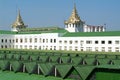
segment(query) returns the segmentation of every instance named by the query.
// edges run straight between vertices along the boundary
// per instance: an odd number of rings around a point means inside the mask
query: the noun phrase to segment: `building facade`
[[[0,30],[0,48],[19,49],[29,49],[46,50],[57,50],[74,51],[86,51],[103,52],[120,52],[120,31],[117,31],[105,32],[105,28],[102,26],[98,26],[86,25],[84,21],[82,21],[77,13],[76,7],[75,5],[72,14],[68,20],[66,21],[65,22],[65,29],[52,30],[55,32],[50,31],[50,29],[46,29],[49,31],[46,33],[45,32],[47,31],[40,31],[30,32],[26,30],[26,31],[22,32],[21,29],[26,29],[26,27],[23,22],[19,11],[17,18],[17,20],[13,23],[12,28],[12,32],[5,31],[1,32]]]

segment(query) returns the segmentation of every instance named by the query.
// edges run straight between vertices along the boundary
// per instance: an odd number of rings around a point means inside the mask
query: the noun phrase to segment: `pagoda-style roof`
[[[72,23],[78,23],[83,22],[83,20],[82,22],[77,12],[76,6],[75,4],[71,15],[67,21],[65,21],[65,24]]]
[[[21,29],[22,28],[26,28],[25,24],[24,23],[20,14],[20,10],[19,9],[18,14],[16,21],[12,24],[12,28],[17,28]]]

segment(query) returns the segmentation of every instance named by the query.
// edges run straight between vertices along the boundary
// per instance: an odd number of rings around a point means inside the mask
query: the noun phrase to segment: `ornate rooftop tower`
[[[69,31],[70,32],[79,32],[83,31],[82,28],[84,23],[80,18],[77,12],[76,5],[74,3],[74,7],[71,15],[67,21],[65,21],[65,29]]]
[[[19,30],[27,27],[24,23],[20,14],[20,10],[18,10],[18,15],[16,20],[12,25],[12,31],[19,31]]]

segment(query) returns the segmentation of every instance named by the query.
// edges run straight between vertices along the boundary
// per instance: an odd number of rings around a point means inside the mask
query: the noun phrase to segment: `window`
[[[101,41],[101,44],[105,44],[105,41]]]
[[[83,45],[84,41],[82,40],[80,41],[81,47]]]
[[[70,45],[69,50],[72,50],[72,46],[71,47]]]
[[[34,46],[34,49],[37,49],[37,46]]]
[[[78,41],[76,39],[75,44],[78,44]]]
[[[62,50],[62,46],[59,46],[59,50]]]
[[[23,46],[26,48],[24,49],[27,49],[27,45]]]
[[[92,44],[92,41],[86,41],[86,44]]]
[[[5,48],[7,48],[7,45],[5,45]]]
[[[115,47],[115,52],[120,52],[119,49],[119,47]]]
[[[98,52],[98,47],[95,47],[95,51]]]
[[[18,43],[18,39],[16,39],[16,43]]]
[[[64,41],[65,45],[67,42],[68,41]]]
[[[75,47],[75,51],[78,51],[78,47],[76,45]]]
[[[48,39],[46,39],[46,43],[48,43]]]
[[[27,43],[27,38],[25,38],[25,43]]]
[[[56,46],[54,46],[54,50],[56,50]]]
[[[1,47],[2,48],[4,48],[2,44]]]
[[[43,43],[45,43],[45,39],[43,39]]]
[[[92,48],[90,47],[86,47],[86,51],[92,51]]]
[[[112,44],[112,41],[108,41],[108,44]]]
[[[64,46],[64,50],[67,50],[67,46]]]
[[[15,40],[13,38],[13,44]]]
[[[54,39],[54,43],[56,43],[56,39]]]
[[[4,39],[2,39],[1,41],[3,44],[4,40]]]
[[[32,43],[32,38],[30,38],[30,43]]]
[[[59,42],[60,43],[62,43],[61,39]]]
[[[112,47],[108,47],[108,52],[112,52]]]
[[[72,44],[72,41],[69,41],[70,44]]]
[[[11,39],[9,41],[11,44]]]
[[[95,41],[95,44],[98,44],[98,41]]]
[[[40,39],[40,44],[41,42],[41,37]]]
[[[33,42],[37,43],[37,38],[33,39],[36,41]]]
[[[102,47],[102,52],[105,52],[105,47]]]
[[[22,41],[24,40],[20,39],[20,43],[24,42]]]
[[[52,39],[50,39],[51,44],[52,43]]]
[[[32,45],[31,46],[30,44],[29,49],[32,49]]]
[[[120,44],[120,41],[118,39],[117,41],[116,39],[115,44]]]
[[[5,39],[6,44],[7,43],[7,39]]]

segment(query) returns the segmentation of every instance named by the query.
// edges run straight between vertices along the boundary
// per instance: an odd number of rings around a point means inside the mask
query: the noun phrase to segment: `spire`
[[[25,26],[21,16],[20,14],[20,10],[18,10],[18,15],[16,21],[12,24],[12,28],[20,28],[18,29],[22,28],[25,28],[27,26]]]
[[[77,12],[76,5],[74,2],[74,7],[71,15],[67,21],[65,22],[66,24],[69,23],[77,23],[81,21],[79,16]]]

